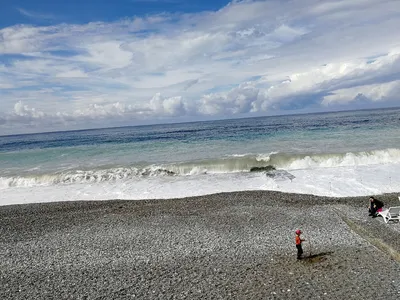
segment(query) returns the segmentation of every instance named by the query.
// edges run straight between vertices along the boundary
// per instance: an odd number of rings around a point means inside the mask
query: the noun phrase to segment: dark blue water
[[[250,142],[260,138],[265,139],[271,137],[305,135],[315,132],[338,133],[353,133],[386,129],[390,131],[400,128],[400,109],[386,109],[384,110],[358,111],[284,116],[267,117],[227,120],[160,125],[84,130],[8,136],[0,136],[0,152],[21,151],[31,149],[58,148],[115,144],[166,143],[196,143],[203,141],[235,141]],[[382,145],[392,144],[390,141],[384,141]],[[392,137],[398,142],[396,135]]]

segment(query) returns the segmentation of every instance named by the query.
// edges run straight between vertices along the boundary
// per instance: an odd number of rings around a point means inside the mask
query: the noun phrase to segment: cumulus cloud
[[[347,104],[355,101],[360,100],[375,102],[396,99],[400,93],[400,80],[390,82],[381,84],[375,84],[359,86],[351,88],[337,90],[330,95],[324,97],[322,104],[327,106],[337,104]]]
[[[58,127],[68,125],[81,127],[88,124],[104,124],[104,121],[114,121],[114,124],[123,122],[134,121],[145,121],[149,118],[156,120],[161,120],[170,117],[181,116],[186,114],[186,106],[181,97],[164,97],[158,93],[149,100],[148,105],[140,106],[117,102],[109,102],[102,99],[97,99],[86,106],[77,108],[69,112],[64,111],[59,111],[57,107],[50,112],[46,113],[38,109],[31,107],[22,101],[18,101],[11,112],[5,114],[1,117],[0,124],[6,126],[16,123],[35,128],[34,129],[50,125]]]
[[[400,8],[397,0],[375,0],[331,1],[305,0],[300,2],[280,1],[257,1],[248,0],[233,2],[217,11],[182,14],[166,13],[144,17],[126,18],[116,22],[98,22],[79,25],[67,24],[40,27],[20,25],[0,29],[0,134],[16,127],[21,131],[33,124],[37,130],[44,129],[50,123],[66,129],[78,126],[94,126],[99,122],[104,126],[118,122],[129,124],[186,118],[246,116],[275,113],[298,109],[332,109],[338,106],[352,108],[354,103],[396,104],[400,77],[400,42],[397,35],[400,24]]]
[[[20,117],[35,118],[42,118],[46,115],[44,113],[40,111],[36,111],[36,109],[34,108],[30,108],[26,105],[25,105],[20,101],[14,105],[14,113],[15,115]]]

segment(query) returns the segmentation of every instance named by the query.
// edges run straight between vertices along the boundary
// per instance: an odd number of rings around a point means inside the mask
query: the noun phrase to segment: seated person
[[[383,202],[376,199],[372,196],[368,199],[370,200],[369,212],[369,216],[376,217],[378,212],[382,211],[384,204]]]

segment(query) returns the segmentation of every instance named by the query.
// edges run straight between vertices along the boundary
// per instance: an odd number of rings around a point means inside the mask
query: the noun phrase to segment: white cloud
[[[17,54],[24,53],[32,51],[40,50],[41,46],[41,40],[37,38],[41,35],[41,29],[29,26],[25,26],[21,25],[21,26],[10,27],[6,28],[0,30],[0,54]]]
[[[0,134],[14,127],[22,132],[27,124],[34,124],[38,130],[46,128],[47,124],[58,124],[63,130],[75,126],[87,126],[100,120],[103,127],[117,121],[129,124],[170,119],[179,121],[181,117],[228,116],[275,113],[286,109],[329,108],[337,104],[350,106],[362,96],[363,102],[392,103],[396,100],[400,75],[400,41],[397,36],[400,25],[400,7],[397,0],[381,0],[328,1],[306,0],[299,2],[273,0],[269,1],[235,1],[217,11],[188,14],[162,14],[123,20],[111,23],[99,22],[80,25],[68,24],[38,27],[19,25],[0,29],[0,83]],[[18,114],[14,103],[18,104]]]
[[[90,44],[82,45],[81,47],[86,50],[86,55],[74,58],[87,64],[91,64],[108,69],[115,69],[127,67],[131,64],[131,60],[133,56],[132,52],[122,49],[122,44],[117,41],[109,41],[105,42],[101,42],[95,43],[91,42]]]
[[[185,113],[185,106],[183,102],[181,97],[177,97],[167,98],[162,97],[160,93],[157,93],[150,101],[150,107],[149,105],[150,110],[161,116],[165,115],[170,116],[177,116],[184,115]]]
[[[314,6],[310,11],[316,14],[323,14],[335,12],[345,12],[349,10],[350,9],[356,9],[374,4],[373,2],[366,0],[356,0],[350,1],[343,0],[339,1],[327,1],[321,2],[321,3]]]
[[[30,108],[26,105],[25,105],[20,101],[14,105],[14,112],[16,116],[32,118],[41,118],[45,116],[45,114],[44,113],[40,111],[36,111],[36,109],[34,108]]]
[[[56,74],[56,77],[61,78],[83,78],[88,77],[82,70],[76,69],[72,69],[74,70],[70,70],[60,73]]]
[[[341,105],[350,103],[361,99],[365,100],[369,100],[373,102],[377,102],[394,99],[400,94],[400,80],[387,83],[366,85],[345,89],[336,90],[332,95],[325,96],[322,104],[327,106],[332,105],[341,104]]]

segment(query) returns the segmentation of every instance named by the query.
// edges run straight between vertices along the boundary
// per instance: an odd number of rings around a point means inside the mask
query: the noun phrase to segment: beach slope
[[[399,223],[385,224],[380,217],[373,219],[367,216],[368,197],[332,198],[264,191],[228,193],[181,199],[138,201],[67,202],[5,206],[0,207],[0,273],[0,299],[305,299],[373,299],[377,298],[396,299],[400,296]],[[297,261],[293,232],[301,227],[307,240],[303,245],[305,258]],[[386,194],[379,197],[389,206],[398,205],[397,194]]]

